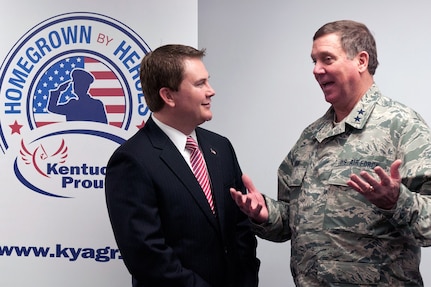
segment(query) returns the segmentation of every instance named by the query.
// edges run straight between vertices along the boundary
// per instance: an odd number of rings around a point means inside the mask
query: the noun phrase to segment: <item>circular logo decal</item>
[[[21,37],[5,58],[0,69],[0,101],[2,109],[0,116],[0,158],[4,158],[6,163],[5,167],[11,169],[16,179],[32,191],[48,196],[66,198],[84,195],[104,189],[104,179],[106,163],[115,148],[144,125],[150,113],[144,99],[139,79],[139,66],[141,60],[150,50],[144,40],[128,26],[112,18],[100,14],[81,12],[58,15],[41,22]]]

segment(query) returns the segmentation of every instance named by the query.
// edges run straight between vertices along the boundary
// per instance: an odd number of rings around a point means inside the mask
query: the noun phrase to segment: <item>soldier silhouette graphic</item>
[[[94,77],[88,72],[82,69],[74,69],[71,74],[71,81],[67,81],[58,86],[58,89],[50,91],[50,97],[48,105],[48,112],[59,114],[66,116],[66,121],[90,121],[103,123],[107,123],[107,119],[104,104],[99,100],[93,98],[89,93],[90,86],[94,81]],[[69,98],[66,102],[59,102],[60,95],[72,84],[74,96]]]

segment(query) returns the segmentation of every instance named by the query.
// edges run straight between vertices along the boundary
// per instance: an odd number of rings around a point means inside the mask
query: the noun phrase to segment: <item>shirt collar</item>
[[[355,106],[350,113],[346,118],[346,123],[357,129],[361,129],[364,127],[374,108],[379,97],[381,97],[381,93],[374,83],[368,90],[365,94]]]
[[[185,148],[187,136],[178,130],[170,126],[165,124],[156,118],[156,117],[152,116],[153,119],[156,124],[169,138],[174,144],[181,153],[185,150]],[[189,135],[192,136],[197,142],[197,139],[195,130],[193,130],[193,132]]]
[[[377,86],[373,84],[355,106],[347,117],[340,122],[340,124],[334,127],[333,122],[335,112],[332,106],[331,106],[322,118],[322,121],[316,129],[315,135],[316,139],[320,142],[324,140],[325,138],[343,133],[346,129],[346,124],[347,124],[357,129],[362,129],[367,122],[378,100],[382,96]]]

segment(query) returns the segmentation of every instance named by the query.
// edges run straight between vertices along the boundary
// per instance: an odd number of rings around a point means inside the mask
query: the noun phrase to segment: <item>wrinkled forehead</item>
[[[313,41],[311,55],[312,57],[316,57],[318,54],[325,53],[337,53],[344,52],[344,50],[341,44],[339,35],[335,33],[330,33],[332,34],[328,34],[321,36]]]

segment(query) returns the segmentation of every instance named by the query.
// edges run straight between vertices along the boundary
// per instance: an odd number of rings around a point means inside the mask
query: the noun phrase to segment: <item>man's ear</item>
[[[369,55],[366,51],[362,51],[357,55],[358,63],[358,68],[360,73],[362,73],[368,70],[369,56]]]
[[[164,87],[160,89],[159,92],[160,97],[162,98],[166,105],[171,106],[169,107],[174,107],[175,105],[175,101],[173,95],[174,92],[170,89],[166,87]]]

